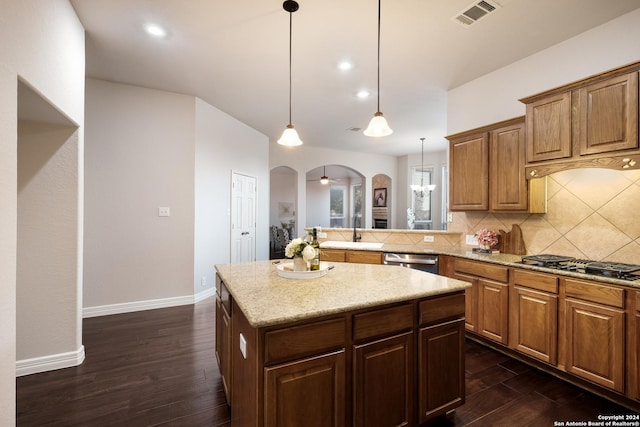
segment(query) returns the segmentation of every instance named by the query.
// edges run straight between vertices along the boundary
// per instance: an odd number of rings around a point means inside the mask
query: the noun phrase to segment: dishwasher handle
[[[384,258],[384,264],[411,264],[434,265],[438,265],[438,259],[437,255],[423,255],[405,254],[385,253]]]

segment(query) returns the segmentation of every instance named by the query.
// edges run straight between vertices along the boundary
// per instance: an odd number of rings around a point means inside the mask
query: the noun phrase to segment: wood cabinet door
[[[383,256],[383,252],[371,251],[351,251],[347,251],[346,256],[347,262],[355,263],[374,264],[382,264]]]
[[[489,158],[489,135],[487,131],[480,134],[450,141],[450,163],[449,167],[450,175],[450,211],[467,211],[488,210],[489,204],[488,162]]]
[[[525,163],[525,126],[523,122],[492,131],[490,138],[490,158],[489,162],[490,168],[489,176],[490,186],[490,209],[498,211],[520,211],[527,210],[528,204],[527,182],[524,171]]]
[[[471,283],[471,287],[465,289],[465,317],[464,322],[466,331],[477,332],[477,316],[478,294],[478,278],[476,277],[457,273],[450,276],[450,277],[467,282]]]
[[[552,95],[526,105],[526,163],[557,159],[567,158],[572,155],[571,148],[571,93],[568,91],[563,93]]]
[[[418,366],[418,397],[419,415],[418,423],[422,423],[441,415],[463,404],[465,400],[464,351],[464,323],[461,319],[442,324],[420,329],[419,333]]]
[[[577,90],[578,102],[578,132],[573,136],[580,148],[580,155],[607,153],[638,148],[638,73],[634,72],[589,85]]]
[[[557,347],[558,331],[557,318],[558,308],[557,304],[558,296],[553,294],[537,291],[531,289],[515,286],[511,295],[509,337],[511,343],[510,347],[537,359],[553,365],[557,364]]]
[[[231,406],[231,337],[230,328],[231,330],[230,318],[220,299],[216,297],[216,318],[215,335],[216,339],[215,348],[215,353],[221,375],[223,387],[227,404]]]
[[[625,314],[623,310],[592,303],[567,298],[565,302],[566,330],[566,371],[619,392],[624,392],[624,324]]]
[[[478,281],[477,302],[478,306],[476,332],[490,339],[506,345],[508,341],[508,285],[487,280],[479,279]]]
[[[265,392],[264,413],[265,427],[336,427],[345,425],[345,350],[271,367],[265,369],[265,380],[264,384]]]
[[[413,403],[415,399],[414,386],[414,332],[410,332],[354,347],[353,398],[354,406],[353,425],[357,427],[383,427],[415,425]]]

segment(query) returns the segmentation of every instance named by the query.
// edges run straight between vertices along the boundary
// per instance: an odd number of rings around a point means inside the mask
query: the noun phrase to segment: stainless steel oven
[[[383,263],[389,265],[396,265],[428,272],[438,274],[438,256],[431,254],[412,254],[390,253],[384,253]]]

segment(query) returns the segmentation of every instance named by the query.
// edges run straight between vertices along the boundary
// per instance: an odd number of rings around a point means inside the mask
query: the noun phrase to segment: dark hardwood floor
[[[210,298],[193,306],[185,306],[85,319],[83,329],[83,340],[86,352],[86,361],[77,367],[17,378],[17,426],[187,426],[191,427],[230,426],[230,413],[225,402],[214,353],[215,299]],[[625,409],[474,342],[466,341],[466,403],[451,416],[437,421],[435,426],[553,426],[555,421],[595,421],[599,414],[616,414],[631,413]]]

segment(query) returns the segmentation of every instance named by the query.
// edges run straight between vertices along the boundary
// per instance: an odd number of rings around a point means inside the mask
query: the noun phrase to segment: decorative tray
[[[324,262],[320,262],[320,269],[312,271],[294,271],[293,261],[289,262],[283,262],[278,264],[276,268],[277,270],[277,274],[281,277],[295,279],[311,279],[321,277],[327,274],[330,268],[329,264]]]

